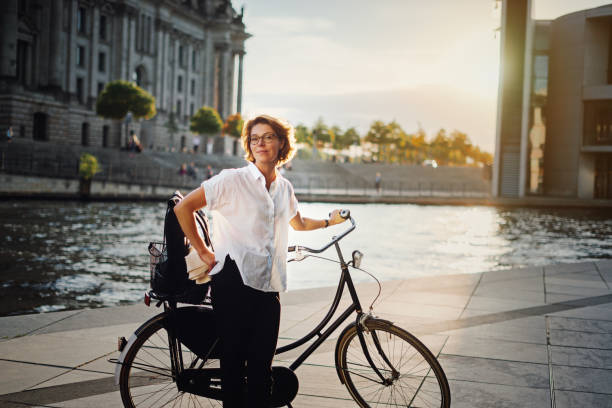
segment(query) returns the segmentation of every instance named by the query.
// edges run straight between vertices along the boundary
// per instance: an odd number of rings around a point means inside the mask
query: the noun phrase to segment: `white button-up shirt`
[[[212,210],[213,226],[212,240],[217,264],[209,274],[214,275],[223,269],[225,259],[228,254],[236,263],[245,285],[262,291],[271,292],[286,291],[287,285],[286,269],[287,263],[288,228],[290,220],[297,214],[298,204],[291,183],[277,171],[275,181],[271,183],[269,191],[266,189],[264,176],[252,162],[244,168],[224,170],[202,183],[208,210]]]

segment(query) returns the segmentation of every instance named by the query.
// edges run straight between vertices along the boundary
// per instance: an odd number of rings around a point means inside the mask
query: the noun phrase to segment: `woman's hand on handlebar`
[[[349,218],[348,211],[340,209],[335,209],[330,213],[329,220],[329,224],[330,226],[339,224],[345,221]],[[343,215],[347,215],[344,218]]]

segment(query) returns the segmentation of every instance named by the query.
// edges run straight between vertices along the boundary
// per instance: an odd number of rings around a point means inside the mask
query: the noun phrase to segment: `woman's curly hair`
[[[252,153],[250,142],[250,135],[253,127],[258,124],[266,124],[272,127],[274,132],[281,142],[281,145],[275,167],[279,167],[292,159],[296,152],[295,141],[295,129],[287,122],[268,115],[258,115],[244,124],[241,136],[242,143],[245,153],[245,159],[254,163],[255,159]]]

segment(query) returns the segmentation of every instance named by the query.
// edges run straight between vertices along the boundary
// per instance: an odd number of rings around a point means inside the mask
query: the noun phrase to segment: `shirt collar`
[[[253,177],[256,179],[262,178],[265,183],[265,178],[257,166],[252,162],[248,162],[248,164],[247,168]],[[279,169],[275,169],[276,176],[274,181],[278,180],[281,175],[280,174],[278,170]]]
[[[260,170],[251,162],[249,162],[247,168],[252,176],[256,179],[263,178],[265,178],[264,177]]]

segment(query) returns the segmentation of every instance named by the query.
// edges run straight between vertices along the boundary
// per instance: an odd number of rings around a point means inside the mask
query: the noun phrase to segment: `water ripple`
[[[147,242],[161,240],[165,205],[161,203],[97,203],[26,201],[9,200],[0,203],[0,315],[4,315],[117,305],[139,301],[148,286]],[[423,276],[477,272],[547,264],[612,258],[612,216],[609,211],[586,209],[518,209],[483,207],[466,207],[368,204],[349,206],[358,224],[357,230],[342,241],[341,246],[347,256],[354,249],[360,249],[365,255],[363,266],[384,280]],[[303,262],[289,264],[288,275],[290,289],[336,285],[339,275],[338,266],[321,260],[309,259]],[[289,242],[318,248],[343,227],[335,227],[306,233],[290,230]],[[300,210],[305,217],[324,218],[334,208],[344,206],[339,204],[301,203]],[[367,276],[356,272],[354,279],[359,282],[368,280]],[[335,258],[333,248],[323,255]]]

